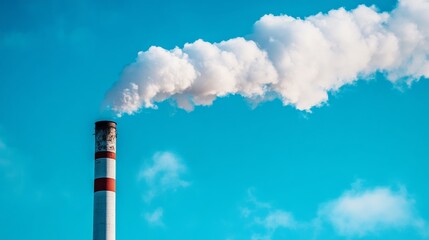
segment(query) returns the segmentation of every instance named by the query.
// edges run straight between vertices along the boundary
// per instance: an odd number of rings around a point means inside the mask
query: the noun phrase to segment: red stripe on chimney
[[[95,159],[102,158],[107,158],[116,159],[116,154],[115,152],[105,151],[99,151],[101,152],[96,152],[95,155]]]
[[[94,180],[94,192],[101,191],[110,191],[115,192],[116,190],[116,186],[115,179],[109,178],[98,178]]]

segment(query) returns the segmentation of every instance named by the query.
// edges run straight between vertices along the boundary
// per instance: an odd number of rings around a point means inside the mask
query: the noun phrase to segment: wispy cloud
[[[281,228],[286,229],[295,229],[302,226],[295,219],[292,213],[281,209],[277,209],[273,207],[270,203],[261,201],[256,198],[254,194],[254,189],[248,189],[246,202],[247,202],[246,206],[240,208],[241,214],[242,217],[251,220],[250,225],[255,226],[262,230],[257,231],[253,231],[250,238],[253,240],[270,240],[276,231],[276,230]]]
[[[291,212],[284,211],[279,209],[270,210],[267,215],[263,216],[262,218],[258,217],[254,218],[254,222],[264,227],[264,233],[262,234],[258,233],[254,233],[251,237],[252,240],[267,240],[271,239],[276,230],[281,228],[286,229],[295,229],[299,226],[298,223],[293,216]]]
[[[9,163],[8,156],[6,155],[10,155],[8,153],[8,149],[6,144],[0,135],[0,167],[3,166],[8,165]]]
[[[164,226],[164,224],[162,220],[163,214],[163,208],[158,208],[151,212],[147,213],[144,215],[146,220],[150,225],[157,226]]]
[[[251,240],[269,240],[273,239],[277,230],[284,229],[295,231],[304,232],[315,239],[324,231],[327,226],[331,226],[335,231],[338,236],[350,238],[355,237],[362,237],[380,234],[388,230],[412,229],[419,233],[421,237],[429,237],[429,226],[425,220],[419,216],[415,207],[415,200],[409,195],[404,187],[399,187],[396,191],[394,188],[386,186],[379,186],[371,188],[364,188],[359,184],[354,183],[351,189],[347,190],[338,197],[321,204],[314,218],[304,221],[298,221],[292,212],[274,207],[270,203],[258,201],[253,193],[253,190],[248,190],[248,194],[245,207],[240,207],[241,217],[251,221]]]
[[[3,150],[5,150],[6,149],[6,145],[3,140],[3,139],[0,138],[0,151]]]
[[[10,146],[8,146],[4,140],[0,138],[0,179],[3,178],[11,184],[11,182],[14,186],[15,191],[19,191],[19,189],[22,189],[24,182],[24,169],[21,165],[17,160],[21,158]]]
[[[23,48],[28,47],[32,40],[32,36],[28,33],[20,32],[7,32],[9,33],[4,33],[0,35],[0,47],[5,46],[3,47],[16,48]]]
[[[269,213],[265,218],[257,220],[257,221],[268,229],[274,230],[281,227],[284,228],[289,228],[291,229],[296,227],[297,223],[291,213],[281,210],[273,210],[275,211]]]
[[[137,180],[144,183],[146,191],[144,192],[143,197],[144,201],[148,206],[157,197],[168,192],[173,192],[186,187],[190,186],[190,181],[184,180],[184,176],[187,172],[187,167],[177,155],[167,151],[155,153],[146,165],[138,172]],[[148,224],[154,226],[164,226],[164,223],[162,219],[164,215],[164,208],[158,207],[152,212],[148,212],[144,213],[144,217]]]
[[[60,192],[53,191],[52,187],[48,188],[44,183],[35,180],[34,175],[35,173],[27,162],[33,160],[32,156],[21,149],[17,149],[14,145],[9,143],[6,138],[0,138],[0,186],[2,186],[2,191],[7,195],[13,195],[21,197],[25,197],[32,203],[40,203],[48,197],[55,195],[65,197],[66,189],[62,188]]]
[[[141,170],[138,175],[138,180],[146,183],[148,189],[144,196],[145,201],[149,202],[158,195],[167,191],[175,191],[180,188],[185,188],[189,186],[190,182],[182,179],[184,174],[188,171],[186,167],[177,156],[170,152],[157,152],[153,156],[149,165]]]
[[[404,188],[395,191],[388,187],[377,187],[369,189],[352,189],[345,192],[339,197],[322,205],[319,211],[319,216],[332,225],[339,235],[348,237],[355,236],[361,237],[389,229],[398,229],[411,227],[416,229],[422,233],[426,232],[425,228],[426,222],[416,215],[414,207],[414,200],[409,196]]]

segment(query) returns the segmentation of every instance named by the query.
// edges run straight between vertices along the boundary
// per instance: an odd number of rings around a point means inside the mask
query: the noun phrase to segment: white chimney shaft
[[[99,121],[95,123],[95,163],[94,186],[94,205],[93,240],[115,240],[115,232],[116,188],[116,123],[111,121]]]

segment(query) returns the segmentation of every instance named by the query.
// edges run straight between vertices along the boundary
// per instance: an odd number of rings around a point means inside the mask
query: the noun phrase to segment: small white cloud
[[[320,232],[328,225],[333,227],[335,233],[339,236],[348,238],[357,237],[362,237],[374,234],[379,234],[388,230],[409,229],[414,230],[423,237],[429,237],[429,226],[427,222],[418,215],[414,205],[415,203],[414,199],[409,195],[404,187],[395,191],[391,187],[381,186],[373,188],[364,188],[361,180],[353,183],[351,189],[346,191],[337,198],[321,204],[315,218],[305,221],[297,221],[293,213],[279,208],[275,208],[269,203],[259,201],[254,195],[252,189],[248,191],[246,205],[239,208],[242,217],[247,220],[250,228],[251,234],[249,238],[253,240],[268,240],[275,239],[275,235],[276,231],[281,230],[297,231],[308,236],[307,238],[316,239]]]
[[[269,203],[260,201],[255,197],[253,188],[247,190],[247,206],[240,208],[241,216],[244,218],[251,220],[251,226],[258,226],[252,233],[250,237],[253,240],[270,240],[276,231],[281,228],[284,229],[294,229],[300,227],[304,225],[297,222],[294,217],[292,213],[285,211],[281,209],[276,209]],[[260,227],[262,227],[262,230],[256,230]]]
[[[254,234],[251,236],[251,240],[271,240],[271,235],[264,235],[258,234]]]
[[[266,227],[268,229],[275,230],[278,228],[290,228],[288,229],[294,228],[298,225],[297,224],[292,214],[288,212],[281,210],[276,210],[274,211],[269,213],[260,223]]]
[[[241,207],[240,209],[241,215],[244,219],[245,218],[249,217],[250,213],[251,215],[251,210],[249,208],[245,207]]]
[[[162,208],[158,208],[151,213],[146,213],[145,216],[146,221],[151,225],[158,226],[162,226],[164,225],[162,221],[163,214],[163,210]]]
[[[275,209],[268,213],[268,214],[261,217],[255,217],[254,223],[258,225],[263,226],[264,230],[263,234],[259,233],[253,233],[251,237],[252,240],[270,240],[276,231],[276,230],[281,228],[286,229],[295,229],[298,227],[298,223],[293,217],[292,213],[284,211],[280,209]]]
[[[247,191],[247,200],[250,204],[255,206],[256,208],[263,209],[270,209],[272,207],[270,203],[266,202],[259,201],[255,196],[254,193],[254,188],[249,188]]]
[[[363,190],[353,189],[345,192],[338,198],[323,205],[319,211],[319,216],[326,221],[331,224],[339,235],[348,237],[355,236],[362,237],[374,233],[389,229],[396,229],[400,228],[413,227],[422,233],[426,227],[426,223],[415,214],[414,209],[414,200],[408,196],[407,192],[403,189],[399,191],[394,191],[387,187],[376,187],[378,188]]]
[[[144,197],[147,202],[149,202],[155,197],[159,194],[168,191],[174,191],[180,188],[184,188],[189,186],[191,184],[189,182],[182,179],[182,175],[186,173],[187,169],[185,165],[181,162],[179,158],[172,153],[168,152],[157,152],[152,159],[152,163],[148,167],[144,168],[139,172],[138,177],[138,181],[143,181],[148,185],[148,189]]]

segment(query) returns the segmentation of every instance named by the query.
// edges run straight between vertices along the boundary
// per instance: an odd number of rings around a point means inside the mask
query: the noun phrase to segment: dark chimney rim
[[[99,121],[95,122],[95,125],[96,129],[100,129],[109,127],[113,127],[116,128],[117,123],[113,121],[107,120],[101,120],[103,121]]]

